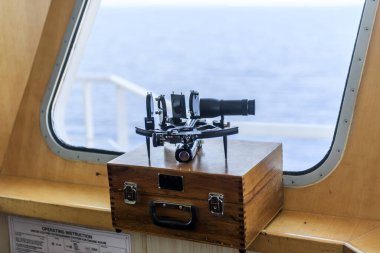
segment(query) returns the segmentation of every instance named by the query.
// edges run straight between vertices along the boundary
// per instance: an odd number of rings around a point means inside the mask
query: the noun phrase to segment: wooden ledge
[[[358,252],[379,252],[380,250],[380,227],[378,226],[372,230],[350,241],[350,245],[355,248],[361,250]]]
[[[315,214],[293,211],[282,211],[259,236],[254,243],[251,250],[262,252],[269,252],[274,253],[279,252],[283,253],[290,252],[294,253],[303,252],[313,253],[316,252],[346,253],[353,252],[380,252],[380,246],[380,221],[332,216]]]
[[[261,252],[302,253],[306,252],[311,253],[327,252],[332,253],[341,253],[380,252],[380,221],[323,215],[283,210],[258,237],[250,250]],[[108,188],[55,182],[44,180],[2,175],[0,179],[0,212],[60,222],[92,227],[107,230],[112,230]]]
[[[0,212],[37,218],[67,223],[94,227],[108,230],[112,228],[108,188],[65,183],[54,182],[43,180],[20,177],[2,175],[0,178]]]

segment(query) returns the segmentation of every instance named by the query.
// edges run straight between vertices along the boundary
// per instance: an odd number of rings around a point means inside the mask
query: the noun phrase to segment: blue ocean
[[[247,117],[228,117],[227,121],[244,121],[335,126],[341,102],[362,11],[362,6],[318,7],[173,7],[125,7],[102,7],[99,11],[78,71],[78,76],[105,75],[110,74],[119,76],[157,94],[169,94],[173,92],[188,94],[190,90],[198,90],[201,96],[222,99],[256,99],[256,115]],[[330,147],[332,139],[304,139],[279,136],[256,136],[254,132],[250,135],[237,135],[232,138],[282,142],[284,150],[284,170],[303,170],[309,168],[321,160]],[[117,91],[113,84],[94,83],[92,93],[95,147],[106,149],[117,149],[113,144],[116,139],[116,105],[115,99]],[[83,84],[78,82],[73,85],[65,116],[66,132],[69,137],[68,144],[85,146],[85,136],[83,98]],[[145,98],[127,93],[125,101],[128,143],[127,150],[144,143],[145,139],[134,134],[134,126],[142,125],[145,114]]]

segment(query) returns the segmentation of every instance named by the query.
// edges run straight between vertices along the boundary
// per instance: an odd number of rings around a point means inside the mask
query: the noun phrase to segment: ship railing
[[[134,94],[144,99],[149,91],[141,86],[116,75],[110,75],[102,75],[80,76],[75,79],[83,85],[84,99],[84,115],[86,139],[86,147],[94,147],[94,127],[92,101],[92,85],[95,83],[111,85],[115,85],[116,89],[116,130],[116,140],[111,143],[118,150],[127,150],[128,146],[128,125],[127,114],[125,105],[126,103],[126,93]],[[325,139],[332,139],[334,132],[334,126],[328,125],[308,124],[286,123],[259,122],[251,121],[242,121],[238,122],[234,121],[233,124],[239,126],[239,134],[244,135],[252,135],[260,137],[266,137],[277,136],[283,138]],[[171,112],[170,103],[167,100],[168,111]],[[153,93],[154,98],[159,95]]]

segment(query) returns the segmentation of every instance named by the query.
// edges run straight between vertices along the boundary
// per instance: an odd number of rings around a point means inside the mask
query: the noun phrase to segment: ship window
[[[226,119],[240,126],[240,133],[232,138],[259,141],[283,142],[284,170],[290,173],[306,172],[322,162],[331,150],[340,113],[341,106],[364,5],[364,1],[323,1],[319,0],[301,1],[296,0],[266,1],[252,0],[240,1],[186,0],[182,1],[162,0],[130,0],[126,1],[104,0],[99,7],[91,30],[82,50],[76,49],[75,55],[71,55],[71,71],[67,70],[54,99],[51,114],[51,128],[57,142],[69,149],[115,155],[130,150],[145,142],[144,138],[135,134],[134,127],[144,124],[146,91],[168,95],[173,91],[188,94],[190,90],[198,90],[201,96],[222,99],[256,99],[256,115],[247,117],[231,116]],[[78,67],[73,67],[75,57]],[[78,32],[80,38],[83,32]]]

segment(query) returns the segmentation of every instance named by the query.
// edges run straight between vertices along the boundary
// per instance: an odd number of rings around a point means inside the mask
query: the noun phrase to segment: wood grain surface
[[[29,77],[22,101],[20,105],[13,129],[4,158],[1,175],[8,175],[35,178],[39,179],[107,187],[108,185],[108,179],[106,173],[106,166],[66,160],[54,154],[47,145],[42,135],[39,124],[40,122],[40,109],[43,97],[51,75],[61,44],[64,34],[67,28],[75,1],[73,0],[53,0],[50,5],[45,24],[37,51],[32,69]]]
[[[375,253],[379,252],[380,246],[380,226],[378,225],[377,227],[367,232],[362,235],[357,237],[350,241],[350,245],[357,249],[360,249],[360,251],[368,253]]]
[[[280,144],[239,141],[231,141],[229,146],[233,148],[230,156],[241,159],[230,159],[226,162],[219,153],[224,154],[219,141],[210,141],[203,146],[202,153],[209,159],[195,160],[189,163],[178,163],[175,159],[172,151],[164,148],[159,149],[152,157],[151,163],[146,162],[146,151],[144,145],[109,162],[108,168],[113,225],[118,228],[163,235],[243,249],[251,244],[262,228],[264,228],[281,208],[283,204],[282,175],[282,150]],[[150,218],[149,204],[154,201],[163,201],[167,203],[178,203],[182,205],[191,205],[197,207],[199,211],[198,221],[195,229],[191,230],[168,229],[156,226]],[[184,191],[177,191],[161,189],[158,183],[158,174],[164,174],[183,177]],[[224,215],[220,217],[211,216],[208,207],[208,196],[210,192],[222,193],[224,197]],[[137,203],[133,205],[125,204],[123,194],[124,182],[132,182],[137,184]],[[185,219],[182,212],[172,212],[168,217],[177,220],[189,220],[189,216]],[[167,152],[171,155],[163,156],[161,152]],[[215,161],[208,158],[220,159]],[[225,164],[229,165],[226,171]]]
[[[193,173],[188,173],[181,171],[160,169],[149,167],[144,168],[142,167],[135,167],[132,165],[123,166],[110,164],[109,166],[111,170],[110,175],[110,181],[112,181],[112,186],[113,190],[122,190],[125,181],[130,181],[138,184],[139,192],[143,193],[147,193],[155,195],[165,195],[173,197],[184,198],[207,199],[210,192],[218,192],[222,191],[225,195],[225,202],[230,203],[241,203],[241,192],[236,191],[242,186],[242,179],[239,177],[230,177],[223,175],[211,177],[207,174]],[[160,189],[158,183],[158,174],[164,174],[174,176],[184,176],[183,181],[184,191],[176,191]],[[152,173],[152,169],[154,169],[155,173]]]
[[[0,106],[0,169],[10,136],[12,132],[14,124],[29,76],[48,10],[50,4],[50,0],[35,0],[31,1],[19,0],[11,1],[0,1],[0,78],[1,82],[0,87],[0,95],[1,93]]]
[[[145,146],[142,146],[133,151],[114,159],[111,163],[115,165],[119,164],[121,165],[132,164],[136,167],[150,167],[172,169],[179,171],[188,171],[192,173],[207,173],[216,175],[241,176],[245,175],[250,169],[256,166],[261,162],[278,147],[278,143],[241,141],[228,141],[228,158],[225,162],[224,155],[222,138],[205,140],[198,154],[192,162],[188,163],[179,163],[174,159],[175,145],[167,145],[164,147],[151,148],[151,162],[149,163]]]
[[[346,148],[341,161],[335,170],[323,181],[311,186],[300,188],[285,188],[285,209],[340,216],[380,220],[380,171],[379,167],[380,161],[380,115],[378,111],[380,107],[380,101],[379,97],[380,91],[380,74],[379,70],[380,62],[380,23],[379,12],[378,10],[370,42],[367,56],[365,60],[365,65],[361,80],[359,92]]]
[[[250,250],[266,253],[299,252],[344,252],[356,253],[365,252],[379,252],[377,242],[378,236],[375,231],[379,231],[380,221],[367,219],[351,218],[292,211],[283,210],[269,225],[259,236],[250,248]]]
[[[0,36],[0,44],[1,60],[7,61],[6,65],[1,65],[0,74],[2,80],[8,80],[0,85],[1,94],[9,94],[1,101],[0,112],[2,127],[0,127],[0,159],[4,155],[1,171],[2,176],[7,175],[19,178],[26,177],[38,180],[104,187],[106,193],[108,182],[105,166],[69,161],[56,156],[46,145],[40,132],[39,121],[40,106],[60,45],[72,8],[74,0],[36,0],[32,1],[8,0],[0,2],[0,23],[2,34],[11,34],[11,37]],[[380,171],[378,167],[380,160],[378,153],[380,149],[380,118],[378,111],[380,104],[379,68],[380,64],[380,20],[377,16],[363,73],[349,138],[342,161],[328,178],[315,185],[297,189],[293,188],[285,188],[285,210],[296,211],[295,216],[303,214],[314,217],[307,229],[293,216],[286,216],[282,219],[277,219],[267,227],[267,231],[273,228],[283,229],[277,241],[260,236],[254,245],[262,245],[262,252],[278,249],[296,249],[300,252],[321,252],[321,240],[314,244],[314,236],[318,237],[323,230],[329,240],[336,240],[342,243],[338,248],[350,253],[355,250],[344,246],[344,241],[352,242],[354,248],[362,248],[368,252],[379,252],[377,226],[372,224],[380,220]],[[132,245],[140,246],[136,252],[178,252],[173,250],[179,249],[184,252],[215,252],[231,252],[226,248],[169,239],[135,233],[143,239]],[[59,213],[61,206],[48,203],[42,203],[19,199],[14,196],[15,192],[8,192],[2,196],[1,211],[33,217],[42,217],[53,220],[61,220]],[[98,222],[105,225],[110,216],[94,215],[90,217],[74,208],[66,214],[65,222],[79,224],[84,221],[95,226]],[[367,235],[350,231],[357,226]],[[294,230],[289,224],[296,220],[299,228]],[[38,48],[34,58],[33,48],[39,40]],[[94,206],[110,205],[104,199],[102,204],[94,203]],[[11,33],[16,26],[21,33]],[[289,233],[294,233],[298,238],[289,238]],[[44,22],[41,39],[38,34]],[[21,55],[12,55],[12,51],[19,51]],[[13,15],[18,18],[7,24]],[[367,229],[374,225],[372,233]],[[29,72],[31,61],[34,65]],[[368,220],[363,223],[356,220]],[[347,239],[347,233],[353,239]],[[297,245],[303,237],[301,245]]]
[[[123,202],[122,194],[112,194],[111,197],[114,197],[112,206],[113,210],[114,226],[121,229],[129,230],[167,236],[168,237],[204,242],[238,248],[239,248],[244,236],[240,235],[242,220],[239,216],[242,212],[242,206],[234,204],[225,203],[225,215],[221,217],[210,216],[207,201],[185,199],[171,198],[160,196],[154,196],[140,195],[139,202],[134,205],[128,205]],[[196,227],[192,230],[185,230],[165,228],[154,225],[150,217],[149,208],[148,204],[153,201],[162,201],[168,203],[176,203],[186,205],[194,205],[198,210]],[[170,219],[180,219],[181,211],[171,213]]]
[[[243,177],[244,215],[245,241],[245,245],[250,245],[258,235],[262,228],[266,226],[282,208],[283,204],[282,170],[283,168],[282,149],[282,145],[279,145],[267,158],[262,160],[254,169],[246,173]]]

